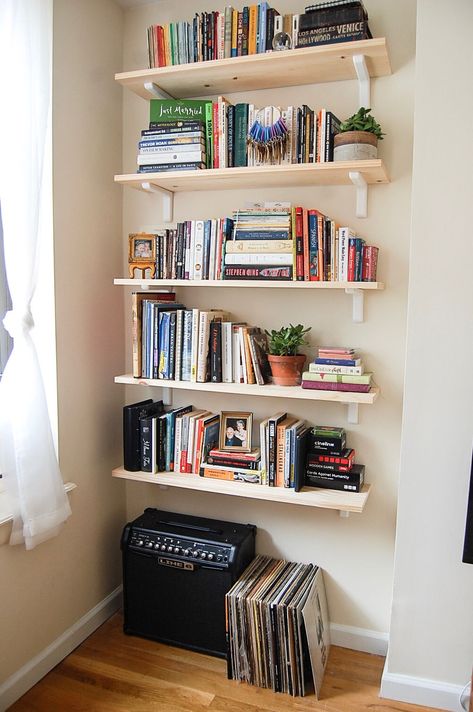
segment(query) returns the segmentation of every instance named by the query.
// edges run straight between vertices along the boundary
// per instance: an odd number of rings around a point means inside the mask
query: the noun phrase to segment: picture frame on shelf
[[[220,434],[219,449],[221,450],[246,453],[251,451],[253,413],[249,412],[245,412],[223,411],[220,417]]]
[[[135,269],[140,269],[142,278],[145,278],[146,270],[150,270],[150,278],[154,278],[156,274],[156,235],[148,233],[133,233],[129,235],[129,251],[128,255],[129,271],[129,276],[134,279],[135,273]]]

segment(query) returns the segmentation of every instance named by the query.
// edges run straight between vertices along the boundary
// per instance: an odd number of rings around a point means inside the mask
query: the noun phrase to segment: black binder
[[[125,470],[132,471],[139,471],[141,468],[141,453],[140,449],[141,445],[140,434],[140,418],[162,412],[164,408],[162,401],[153,402],[151,398],[137,403],[128,405],[123,408],[123,436],[124,466]]]

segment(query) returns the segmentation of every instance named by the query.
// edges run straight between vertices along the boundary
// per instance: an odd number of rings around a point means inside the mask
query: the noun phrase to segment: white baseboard
[[[386,656],[388,644],[388,634],[382,632],[331,623],[330,630],[331,643],[334,645],[368,653],[379,655]]]
[[[380,697],[403,702],[456,712],[464,712],[460,702],[460,697],[463,687],[449,683],[414,677],[408,675],[391,673],[387,672],[385,664],[380,691]]]
[[[0,710],[4,711],[24,694],[81,643],[95,630],[120,608],[121,602],[122,586],[119,586],[102,601],[82,617],[51,644],[16,672],[0,686]]]

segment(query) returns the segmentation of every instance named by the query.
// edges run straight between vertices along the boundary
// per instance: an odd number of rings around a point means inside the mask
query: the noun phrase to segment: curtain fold
[[[13,309],[4,316],[4,324],[14,340],[13,349],[0,384],[0,469],[4,475],[7,492],[14,503],[14,520],[10,544],[25,543],[27,550],[57,534],[62,524],[71,514],[55,452],[43,382],[36,349],[31,335],[34,325],[31,305],[35,290],[40,244],[39,240],[42,209],[52,210],[52,204],[43,198],[50,195],[52,176],[44,152],[50,149],[52,74],[52,0],[0,0],[0,65],[3,69],[2,92],[4,100],[0,116],[0,196],[4,236],[6,271]]]

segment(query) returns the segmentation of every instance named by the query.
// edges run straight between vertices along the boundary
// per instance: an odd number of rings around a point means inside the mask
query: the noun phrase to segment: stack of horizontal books
[[[370,391],[372,384],[372,372],[365,373],[362,361],[354,349],[341,347],[323,347],[318,349],[318,356],[309,366],[309,370],[302,374],[302,388],[310,389],[365,393]]]
[[[264,484],[263,477],[263,473],[261,469],[261,454],[259,448],[254,448],[251,452],[243,453],[232,451],[221,450],[217,447],[209,451],[204,462],[202,462],[199,474],[204,477],[239,482],[245,482],[253,484]]]
[[[363,488],[364,481],[365,465],[355,464],[355,451],[347,447],[346,440],[346,433],[343,428],[327,426],[316,426],[310,429],[307,444],[308,449],[305,470],[304,486],[358,492]]]

